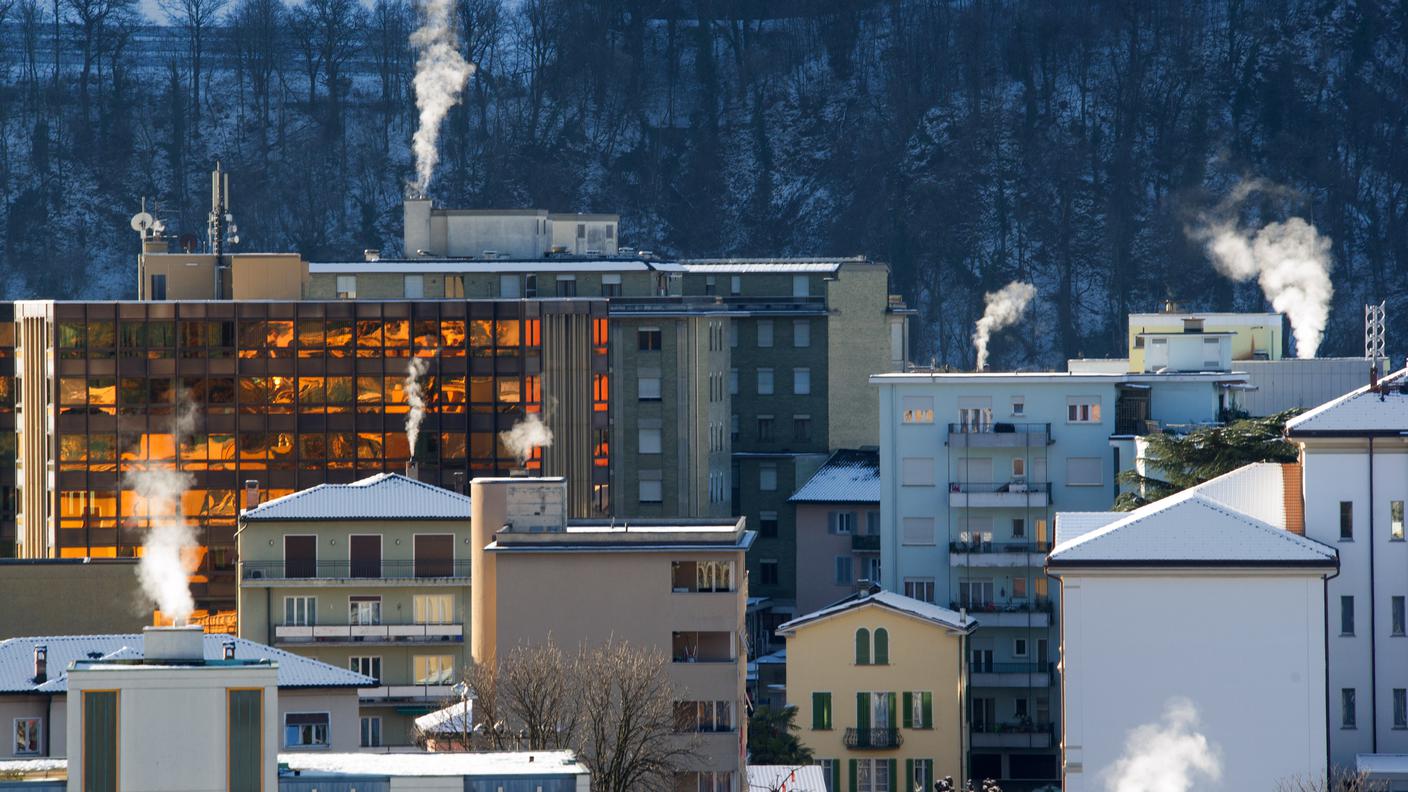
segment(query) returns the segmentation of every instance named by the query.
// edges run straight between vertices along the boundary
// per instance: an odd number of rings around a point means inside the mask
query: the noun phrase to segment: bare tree
[[[1333,768],[1328,777],[1321,775],[1303,775],[1281,779],[1276,784],[1274,792],[1388,792],[1388,783],[1371,780],[1367,773],[1354,771],[1341,767]]]
[[[73,22],[77,28],[82,55],[82,63],[79,84],[79,93],[82,118],[86,123],[90,118],[90,85],[93,81],[94,67],[100,67],[99,59],[103,53],[109,26],[131,10],[135,0],[64,0],[73,16]]]
[[[189,129],[198,130],[201,111],[202,60],[205,47],[205,39],[210,29],[218,24],[221,16],[229,0],[158,0],[158,5],[171,24],[184,30],[187,41],[187,53],[190,70],[190,87],[192,122]]]
[[[271,98],[275,78],[283,47],[280,31],[286,20],[287,10],[281,0],[242,0],[234,13],[232,22],[235,32],[237,55],[248,78],[259,124],[262,151],[267,149],[267,133],[271,115]]]
[[[521,729],[523,750],[553,750],[569,748],[581,714],[580,691],[589,683],[580,677],[579,663],[567,658],[550,638],[547,644],[515,647],[500,670],[499,693],[513,724]]]

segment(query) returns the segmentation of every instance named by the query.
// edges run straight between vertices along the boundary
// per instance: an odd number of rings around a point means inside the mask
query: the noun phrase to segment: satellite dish
[[[196,236],[190,233],[181,235],[179,239],[179,246],[182,251],[189,254],[194,252],[198,244],[198,240]]]
[[[154,225],[155,221],[152,215],[144,211],[138,213],[132,217],[130,224],[133,230],[143,234]]]

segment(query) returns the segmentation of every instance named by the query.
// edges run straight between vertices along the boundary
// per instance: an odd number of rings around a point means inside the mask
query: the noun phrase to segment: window
[[[1350,501],[1339,501],[1339,514],[1340,536],[1340,540],[1352,540],[1353,536],[1353,503]]]
[[[662,454],[662,428],[641,426],[638,430],[638,452],[642,454]]]
[[[835,556],[835,584],[839,586],[849,586],[854,582],[853,559],[850,555]]]
[[[774,373],[772,368],[759,368],[757,371],[757,393],[760,395],[770,395],[774,393]]]
[[[1341,635],[1353,635],[1355,631],[1354,628],[1354,598],[1351,596],[1340,596]]]
[[[661,401],[661,380],[658,370],[651,369],[648,373],[644,369],[638,373],[637,388],[639,401]]]
[[[773,334],[774,328],[772,320],[759,320],[756,322],[757,334],[757,346],[760,348],[769,348],[773,346]]]
[[[1221,341],[1217,338],[1205,338],[1203,345],[1203,361],[1205,368],[1214,369],[1220,366],[1221,352]]]
[[[759,532],[762,537],[767,538],[775,538],[778,533],[778,516],[776,511],[761,511],[758,518],[759,522]]]
[[[854,764],[856,769],[855,780],[853,787],[854,792],[892,792],[889,769],[891,759],[867,759],[851,760]]]
[[[933,729],[932,702],[932,692],[928,691],[903,692],[903,724],[904,728],[923,729]]]
[[[1405,635],[1405,596],[1393,596],[1391,599],[1391,634],[1397,636],[1401,636]]]
[[[888,631],[884,628],[876,628],[874,632],[874,642],[873,663],[879,665],[884,665],[888,664]]]
[[[832,730],[832,698],[830,692],[813,692],[811,697],[812,701],[812,730]]]
[[[690,792],[735,792],[733,785],[733,773],[729,771],[698,771],[685,774],[684,781],[676,788]]]
[[[229,689],[227,693],[227,786],[228,792],[258,792],[263,788],[261,783],[263,750],[264,720],[263,689]],[[96,786],[87,786],[88,790],[100,788]]]
[[[501,298],[516,299],[520,296],[520,281],[518,276],[510,274],[501,274],[499,277],[499,295]]]
[[[837,759],[819,759],[815,761],[822,769],[825,784],[826,784],[824,792],[842,792],[839,777],[839,764]]]
[[[705,277],[704,294],[707,295],[715,295],[717,290],[716,281],[716,276],[710,275]]]
[[[730,415],[730,435],[731,441],[736,442],[739,440],[740,430],[740,423],[738,414],[734,413]]]
[[[807,297],[810,293],[809,289],[810,279],[808,275],[793,275],[793,297]]]
[[[1013,638],[1013,656],[1019,658],[1026,658],[1028,655],[1028,643],[1026,638]]]
[[[414,684],[421,685],[447,685],[453,683],[456,672],[453,655],[416,655],[413,659]]]
[[[1096,457],[1068,457],[1067,462],[1067,486],[1099,486],[1103,483],[1101,458]]]
[[[660,471],[641,471],[639,483],[638,500],[642,503],[661,503],[663,499],[663,486],[662,475]]]
[[[150,299],[157,301],[166,300],[167,284],[167,276],[164,274],[153,274],[150,279],[151,281],[151,292]]]
[[[810,320],[794,320],[793,325],[793,345],[797,348],[803,348],[810,347],[811,343],[811,325]]]
[[[602,297],[615,297],[622,295],[622,279],[620,274],[604,274],[602,277],[600,291]]]
[[[759,466],[759,489],[762,491],[776,491],[778,487],[778,473],[776,463],[764,463]]]
[[[858,628],[855,634],[855,665],[869,665],[871,661],[870,656],[871,642],[869,629],[864,628]]]
[[[575,297],[577,293],[577,288],[576,277],[573,275],[559,275],[556,279],[556,296],[561,297]]]
[[[576,238],[580,240],[586,239],[586,224],[582,223],[578,223],[576,226]]]
[[[15,733],[14,755],[29,755],[42,753],[42,718],[19,718],[14,721]]]
[[[464,298],[464,275],[446,275],[444,282],[444,290],[446,298]]]
[[[730,348],[737,348],[739,344],[739,325],[737,321],[730,321],[728,333],[729,333],[729,342]]]
[[[1012,537],[1015,539],[1020,539],[1025,538],[1026,534],[1025,527],[1025,518],[1014,518],[1012,521]]]
[[[680,701],[675,703],[676,722],[680,731],[693,732],[727,732],[733,730],[732,707],[729,701]]]
[[[934,460],[930,457],[907,457],[902,459],[902,469],[901,482],[903,486],[932,486],[934,482]]]
[[[902,401],[902,422],[906,424],[932,424],[934,420],[934,413],[933,398],[929,396],[903,396]]]
[[[418,594],[413,596],[413,616],[415,624],[451,624],[455,622],[454,594]]]
[[[421,534],[413,536],[413,575],[418,578],[429,577],[451,577],[454,572],[454,536],[450,534]]]
[[[934,603],[934,587],[935,583],[932,578],[907,578],[904,582],[904,595],[917,600],[930,603]]]
[[[849,511],[832,511],[828,513],[829,532],[833,534],[851,534],[855,531],[856,517],[856,513]]]
[[[1390,502],[1390,524],[1391,540],[1404,540],[1404,502],[1401,500],[1395,500]]]
[[[738,369],[734,368],[729,370],[728,381],[728,392],[732,395],[737,395],[739,392],[739,378]]]
[[[736,296],[741,294],[741,276],[735,275],[730,277],[730,294]]]
[[[1408,729],[1408,689],[1400,688],[1396,688],[1392,690],[1393,708],[1393,729]]]
[[[760,442],[770,442],[774,440],[774,417],[771,415],[759,415],[757,418],[757,440]]]
[[[914,759],[907,761],[912,770],[910,778],[914,789],[926,790],[934,789],[933,759]]]
[[[638,349],[641,351],[659,351],[662,347],[663,332],[658,328],[642,328],[637,331],[638,339]]]
[[[1356,699],[1356,692],[1354,688],[1343,688],[1341,691],[1341,725],[1342,729],[1355,729],[1357,724]]]
[[[424,297],[424,275],[404,275],[403,288],[403,294],[406,299],[420,299]]]
[[[381,608],[382,602],[380,596],[350,596],[349,601],[349,625],[381,625]]]
[[[1013,599],[1024,599],[1027,595],[1027,579],[1023,577],[1015,577],[1011,579],[1012,589],[1012,595]]]
[[[336,296],[340,299],[355,299],[357,296],[357,279],[355,275],[338,275],[336,278]]]
[[[793,368],[793,390],[795,395],[806,395],[811,393],[811,380],[809,368]]]
[[[764,559],[760,561],[760,581],[762,585],[778,585],[780,577],[779,574],[779,562],[775,559]]]
[[[864,579],[869,581],[874,584],[878,584],[881,579],[881,560],[877,555],[864,560]]]
[[[959,598],[961,607],[972,608],[976,606],[990,607],[993,602],[993,583],[992,579],[970,578],[964,578],[959,581]]]
[[[793,415],[794,428],[793,437],[794,441],[803,442],[811,441],[811,417],[808,415]]]
[[[329,745],[329,714],[325,712],[315,713],[290,713],[285,714],[284,728],[285,734],[285,747],[312,747]]]
[[[1099,423],[1101,419],[1100,397],[1068,397],[1068,404],[1067,423]]]
[[[524,297],[532,299],[538,297],[538,283],[536,274],[526,274],[524,277],[524,286],[523,293]]]
[[[119,720],[118,716],[119,692],[84,690],[82,694],[81,734],[82,738],[82,761],[84,788],[88,790],[118,790],[117,772],[118,760]]]
[[[935,545],[935,520],[931,517],[904,517],[902,523],[901,544],[906,545]]]
[[[1011,415],[1014,417],[1025,417],[1025,400],[1023,396],[1014,396],[1011,400]]]
[[[360,745],[363,747],[378,747],[382,745],[381,736],[381,727],[382,721],[381,717],[373,716],[368,716],[360,718],[361,726],[361,736]]]
[[[370,677],[379,681],[381,678],[382,657],[378,656],[353,656],[349,658],[349,669],[354,672]]]
[[[316,597],[306,596],[286,596],[284,599],[285,607],[284,624],[294,626],[311,626],[316,625]]]

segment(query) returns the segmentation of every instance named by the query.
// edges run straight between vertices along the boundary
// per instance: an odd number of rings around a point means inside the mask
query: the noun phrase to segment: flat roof
[[[292,752],[278,754],[278,763],[305,776],[327,776],[352,775],[377,777],[532,776],[584,775],[590,771],[570,751],[530,751],[526,752],[355,752],[333,753]]]
[[[562,258],[521,260],[453,258],[436,258],[333,262],[309,262],[310,275],[360,273],[376,274],[397,273],[468,273],[472,272],[495,273],[579,272],[605,273],[626,272],[646,272],[658,269],[652,262],[637,257],[621,258],[594,257],[590,258]]]

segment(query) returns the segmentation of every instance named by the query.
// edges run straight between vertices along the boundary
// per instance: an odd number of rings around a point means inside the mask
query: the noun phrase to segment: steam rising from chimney
[[[1124,755],[1103,773],[1108,792],[1187,792],[1194,787],[1196,776],[1202,776],[1204,781],[1217,782],[1221,776],[1221,762],[1216,747],[1211,745],[1205,736],[1195,731],[1198,719],[1195,706],[1187,699],[1175,698],[1167,704],[1161,721],[1138,726],[1128,733]]]
[[[408,365],[408,371],[404,381],[405,394],[409,409],[405,427],[411,458],[414,459],[418,436],[425,412],[425,403],[422,388],[418,379],[428,371],[428,365],[423,358],[411,358]]]
[[[519,464],[523,465],[533,453],[535,447],[550,447],[553,442],[553,432],[541,419],[537,413],[528,413],[523,420],[516,423],[510,430],[500,433],[500,437],[505,445],[518,459]]]
[[[449,109],[460,102],[460,94],[475,69],[459,52],[451,22],[454,0],[421,0],[422,24],[410,37],[411,44],[420,50],[413,84],[419,116],[419,125],[413,137],[413,149],[416,160],[415,193],[420,197],[425,195],[438,159],[437,143],[440,126]]]
[[[129,482],[146,505],[150,526],[144,542],[137,572],[143,591],[156,603],[162,614],[179,624],[189,619],[195,607],[189,587],[190,566],[198,547],[195,536],[183,513],[182,495],[195,483],[189,474],[173,469],[149,465],[126,474]],[[196,411],[192,403],[181,397],[173,422],[173,436],[177,448],[195,427]]]
[[[977,352],[976,367],[979,371],[984,369],[987,362],[989,341],[993,332],[1014,324],[1021,316],[1036,294],[1036,289],[1032,284],[1014,281],[995,292],[986,293],[984,298],[986,306],[984,314],[976,324],[973,340]]]
[[[1272,222],[1255,231],[1238,225],[1235,213],[1252,192],[1288,195],[1288,190],[1260,180],[1248,180],[1239,183],[1228,197],[1208,216],[1203,217],[1200,226],[1189,231],[1190,237],[1203,243],[1217,271],[1233,281],[1245,282],[1255,278],[1275,311],[1288,315],[1296,342],[1296,355],[1300,358],[1314,358],[1328,322],[1330,305],[1334,292],[1330,277],[1333,261],[1330,254],[1332,240],[1319,234],[1314,226],[1298,216],[1283,222]]]

